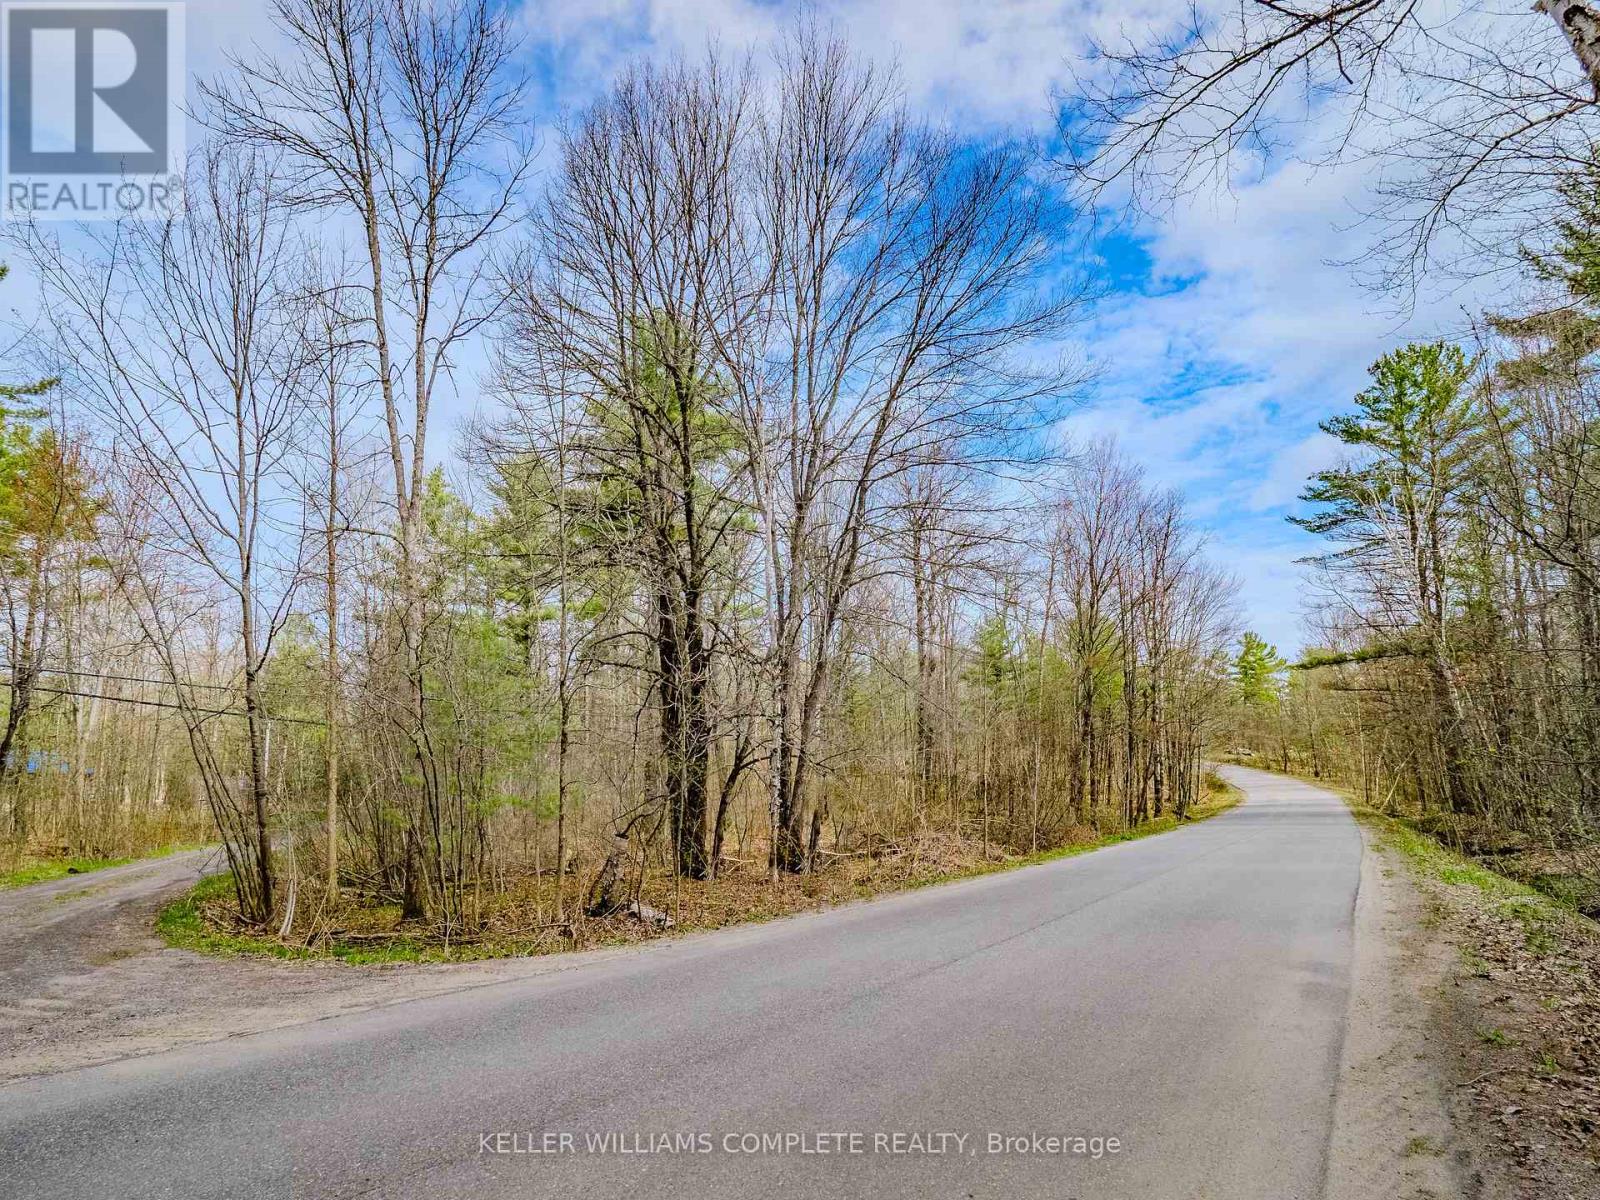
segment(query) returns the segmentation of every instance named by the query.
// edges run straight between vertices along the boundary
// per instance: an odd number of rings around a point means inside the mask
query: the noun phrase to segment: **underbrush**
[[[1494,1132],[1525,1185],[1537,1185],[1539,1195],[1588,1194],[1600,1165],[1600,928],[1570,903],[1504,874],[1442,843],[1426,822],[1407,820],[1356,807],[1358,818],[1409,867],[1428,901],[1428,923],[1436,935],[1453,942],[1459,955],[1458,984],[1469,988],[1477,1015],[1476,1054],[1468,1056],[1457,1086],[1469,1093],[1480,1124]]]
[[[1434,813],[1419,818],[1401,818],[1410,826],[1506,876],[1535,889],[1562,904],[1593,918],[1600,917],[1600,845],[1547,846],[1519,831],[1505,829],[1484,818],[1456,814]]]
[[[1534,954],[1547,953],[1557,942],[1568,923],[1578,916],[1572,906],[1534,887],[1500,873],[1442,844],[1434,835],[1401,818],[1390,817],[1368,809],[1356,809],[1359,817],[1378,832],[1386,845],[1401,855],[1419,876],[1448,886],[1472,888],[1487,906],[1522,929],[1525,947]]]
[[[493,894],[486,889],[469,897],[471,933],[448,937],[427,924],[402,921],[399,904],[351,890],[330,905],[323,896],[300,896],[298,926],[283,938],[241,925],[236,918],[231,876],[210,876],[160,914],[156,927],[170,945],[216,954],[257,954],[288,959],[331,959],[351,963],[432,962],[535,955],[641,942],[667,933],[701,931],[822,909],[877,896],[1055,860],[1171,830],[1180,822],[1171,814],[1104,837],[1079,826],[1062,845],[1026,855],[1007,854],[995,846],[941,832],[921,833],[868,854],[828,855],[818,870],[772,882],[762,860],[727,860],[715,881],[680,880],[666,873],[645,875],[636,898],[646,920],[627,912],[596,919],[581,914],[581,880],[570,873],[564,884],[565,920],[558,920],[554,873],[510,875]],[[1193,821],[1215,815],[1239,802],[1239,793],[1215,779],[1186,819]]]

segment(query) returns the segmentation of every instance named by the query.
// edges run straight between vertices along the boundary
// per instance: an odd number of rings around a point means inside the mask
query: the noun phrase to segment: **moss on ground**
[[[217,916],[234,898],[233,878],[229,871],[202,879],[181,898],[163,908],[157,916],[156,929],[168,945],[214,955],[260,955],[287,960],[332,959],[358,964],[411,961],[442,961],[448,956],[428,954],[430,948],[414,938],[397,937],[391,942],[368,946],[334,941],[324,947],[313,947],[281,940],[248,930],[230,930],[222,925]],[[484,957],[468,955],[455,957]]]

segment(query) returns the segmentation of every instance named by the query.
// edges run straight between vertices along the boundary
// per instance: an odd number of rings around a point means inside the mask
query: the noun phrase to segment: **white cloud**
[[[1214,559],[1246,584],[1240,593],[1240,617],[1243,628],[1253,630],[1290,658],[1297,656],[1307,643],[1302,631],[1302,619],[1308,609],[1311,595],[1308,585],[1306,567],[1296,561],[1310,551],[1300,539],[1277,533],[1247,534],[1214,537],[1208,549]]]
[[[1399,341],[1449,335],[1461,327],[1464,314],[1501,299],[1485,286],[1423,304],[1401,323],[1340,264],[1359,252],[1369,232],[1350,225],[1371,181],[1357,169],[1315,171],[1293,163],[1254,184],[1240,186],[1223,202],[1204,200],[1180,207],[1144,230],[1154,280],[1181,279],[1184,285],[1160,294],[1115,294],[1100,308],[1086,341],[1104,376],[1093,405],[1067,423],[1073,432],[1115,432],[1129,453],[1146,464],[1155,480],[1183,489],[1197,517],[1214,531],[1219,559],[1241,576],[1249,621],[1290,653],[1303,642],[1296,630],[1309,596],[1303,569],[1291,560],[1315,551],[1315,540],[1290,529],[1284,521],[1308,475],[1338,460],[1339,444],[1316,429],[1317,422],[1346,407],[1365,382],[1367,364]]]
[[[1311,475],[1336,465],[1345,454],[1347,449],[1336,439],[1320,431],[1282,449],[1275,456],[1268,472],[1251,493],[1250,504],[1255,511],[1280,508],[1293,502]]]
[[[909,103],[932,117],[970,127],[1008,125],[1046,134],[1054,127],[1051,94],[1092,34],[1113,35],[1122,27],[1138,28],[1185,10],[1179,0],[1146,0],[1112,9],[1086,0],[819,0],[807,4],[761,0],[597,0],[579,5],[566,0],[526,0],[522,20],[531,40],[555,50],[549,60],[559,72],[563,102],[579,105],[594,94],[621,64],[636,54],[697,52],[713,41],[730,50],[765,44],[804,13],[837,30],[859,52],[898,64]]]
[[[1291,163],[1254,182],[1236,175],[1230,196],[1196,196],[1141,231],[1150,260],[1151,284],[1144,293],[1120,292],[1102,304],[1081,338],[1103,373],[1090,404],[1067,423],[1074,437],[1113,432],[1156,482],[1185,490],[1198,517],[1214,530],[1219,558],[1244,577],[1250,621],[1287,650],[1293,647],[1303,581],[1292,559],[1312,546],[1281,519],[1307,473],[1328,464],[1334,448],[1315,423],[1348,403],[1371,360],[1400,339],[1451,330],[1484,299],[1467,293],[1424,308],[1399,325],[1335,263],[1358,253],[1369,232],[1351,226],[1372,181],[1357,168],[1316,170]],[[1186,11],[1186,0],[1139,0],[1115,7],[1092,0],[817,0],[809,10],[864,54],[897,60],[909,103],[929,117],[972,130],[1010,127],[1047,135],[1053,124],[1052,91],[1065,80],[1092,33],[1114,38],[1121,28],[1139,33]],[[711,41],[732,52],[761,48],[802,10],[799,4],[747,0],[524,0],[520,16],[543,102],[532,118],[543,123],[596,97],[625,63],[641,54],[698,53]],[[190,68],[208,74],[220,67],[221,51],[270,36],[264,6],[191,0]],[[1326,137],[1329,129],[1310,126],[1300,132],[1307,145]]]

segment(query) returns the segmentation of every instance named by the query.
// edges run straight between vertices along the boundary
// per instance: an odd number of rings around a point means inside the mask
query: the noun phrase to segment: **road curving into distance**
[[[1361,837],[1345,806],[1327,791],[1257,771],[1223,768],[1248,801],[1207,822],[1069,859],[817,914],[662,943],[523,979],[0,1086],[0,1191],[20,1197],[662,1197],[1050,1197],[1054,1200],[1305,1200],[1323,1195],[1349,992]]]

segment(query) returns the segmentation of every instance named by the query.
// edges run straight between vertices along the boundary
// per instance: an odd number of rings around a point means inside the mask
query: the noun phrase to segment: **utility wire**
[[[83,670],[48,667],[38,667],[37,672],[41,674],[79,676],[121,682],[142,683],[165,687],[177,687],[179,683],[167,678],[156,678],[105,673],[97,670]],[[236,686],[183,681],[181,685],[188,688],[235,692]],[[15,666],[5,663],[0,663],[0,670],[6,670],[15,673]]]
[[[243,718],[249,715],[241,709],[200,707],[169,701],[112,695],[34,682],[30,690],[47,694],[182,711],[210,716],[229,716]],[[72,671],[56,668],[39,668],[41,674],[83,675],[105,680],[142,683],[165,687],[184,687],[231,691],[237,689],[224,685],[184,682],[180,685],[171,680],[104,674],[86,671]],[[264,710],[257,715],[273,721],[326,728],[328,723],[323,719],[272,714]],[[486,709],[483,715],[515,718],[528,716],[527,711],[512,709]],[[0,686],[13,686],[16,682],[14,669],[0,663],[0,669],[11,669],[14,673],[0,681]],[[427,703],[449,703],[445,697],[424,696]],[[349,729],[357,726],[340,723],[337,728]]]
[[[242,710],[234,709],[202,708],[169,701],[107,695],[75,689],[61,688],[35,683],[31,690],[59,696],[70,696],[110,702],[178,710],[202,715],[244,717],[249,715]],[[263,711],[259,715],[265,719],[282,722],[325,727],[327,723],[320,719],[275,715]],[[7,686],[15,684],[15,677],[1,681]]]

